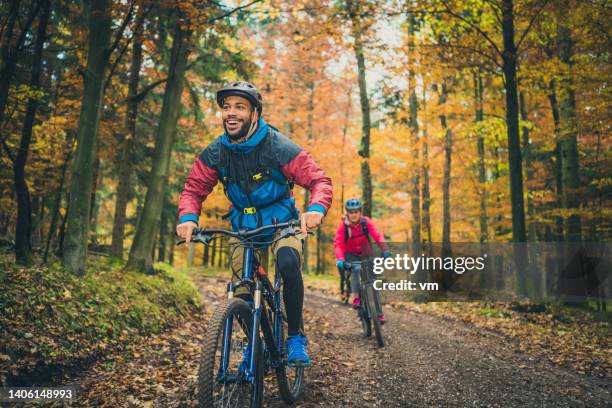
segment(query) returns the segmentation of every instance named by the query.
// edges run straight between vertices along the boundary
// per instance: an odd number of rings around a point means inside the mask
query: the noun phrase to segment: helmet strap
[[[255,107],[251,116],[251,124],[248,132],[244,140],[248,140],[253,134],[255,131],[257,127],[258,121],[258,111]]]

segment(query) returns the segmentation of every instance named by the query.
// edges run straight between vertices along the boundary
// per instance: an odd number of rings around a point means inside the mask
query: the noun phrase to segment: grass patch
[[[157,333],[176,324],[185,316],[201,308],[199,293],[186,274],[162,263],[155,266],[160,271],[154,275],[122,271],[120,262],[111,258],[91,258],[86,276],[78,277],[67,272],[57,263],[50,266],[17,267],[11,257],[0,253],[0,383],[4,383],[7,376],[13,377],[37,367],[52,365],[66,365],[86,359],[142,336]]]

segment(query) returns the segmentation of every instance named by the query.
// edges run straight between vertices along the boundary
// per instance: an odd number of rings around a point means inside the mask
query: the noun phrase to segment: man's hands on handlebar
[[[320,212],[316,211],[307,211],[301,215],[301,229],[303,234],[306,234],[308,231],[308,229],[313,229],[320,225],[322,221],[324,214]]]
[[[310,211],[302,214],[300,218],[300,225],[301,231],[305,234],[311,229],[318,227],[322,223],[323,215],[322,213],[315,211]],[[198,228],[198,225],[192,221],[188,221],[177,225],[176,230],[176,234],[187,243],[191,242],[194,229]]]
[[[191,241],[193,230],[199,226],[194,222],[192,221],[188,221],[177,225],[176,230],[176,234],[186,242],[184,243],[188,243]]]

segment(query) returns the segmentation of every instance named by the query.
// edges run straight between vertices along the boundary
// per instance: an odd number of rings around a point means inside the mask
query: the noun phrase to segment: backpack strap
[[[370,237],[369,232],[367,225],[367,221],[366,220],[363,216],[361,222],[363,233],[366,237],[367,240],[370,241]]]
[[[363,234],[371,245],[371,241],[370,236],[365,217],[362,217],[361,221],[361,225],[363,233]],[[345,233],[344,238],[344,242],[348,241],[348,239],[353,238],[351,235],[351,231],[347,223],[344,223],[344,227]]]

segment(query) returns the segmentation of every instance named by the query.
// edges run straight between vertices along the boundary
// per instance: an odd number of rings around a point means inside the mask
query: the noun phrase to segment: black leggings
[[[283,298],[287,315],[288,327],[288,335],[293,336],[299,334],[301,330],[303,301],[304,297],[304,287],[300,267],[300,260],[298,252],[294,249],[289,247],[280,247],[276,254],[276,272],[281,274],[283,282]]]

